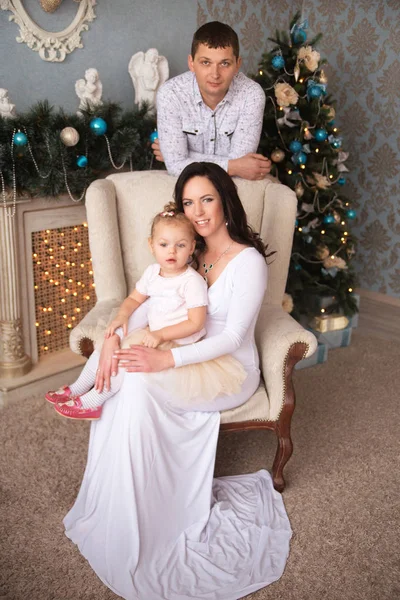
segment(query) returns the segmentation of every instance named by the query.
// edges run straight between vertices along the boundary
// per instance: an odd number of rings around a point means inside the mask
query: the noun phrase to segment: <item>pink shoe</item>
[[[85,408],[83,407],[79,396],[73,397],[66,402],[62,403],[56,403],[54,406],[55,410],[62,416],[67,418],[81,420],[96,420],[100,418],[102,411],[102,406],[97,407],[93,408]]]
[[[71,391],[69,387],[67,386],[63,386],[63,387],[56,391],[50,391],[45,394],[45,399],[49,402],[53,404],[60,403],[60,404],[68,401],[71,397]]]

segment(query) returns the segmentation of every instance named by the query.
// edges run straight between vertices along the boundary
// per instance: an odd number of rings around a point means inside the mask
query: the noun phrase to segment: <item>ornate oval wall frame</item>
[[[81,33],[88,30],[89,26],[86,24],[95,20],[94,6],[97,0],[80,0],[79,7],[77,12],[71,24],[66,28],[59,32],[49,32],[39,27],[28,14],[22,4],[21,0],[0,0],[0,9],[10,11],[14,14],[8,18],[13,21],[20,27],[20,35],[15,40],[20,43],[26,43],[32,50],[37,51],[43,60],[51,62],[63,62],[67,54],[78,48],[82,48]]]

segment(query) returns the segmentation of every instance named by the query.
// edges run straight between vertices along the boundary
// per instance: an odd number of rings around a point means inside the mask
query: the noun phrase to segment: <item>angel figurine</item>
[[[75,82],[75,89],[76,93],[80,100],[79,109],[77,114],[81,115],[81,109],[86,110],[104,104],[101,100],[102,92],[102,84],[99,78],[98,71],[94,68],[90,68],[85,71],[85,79],[80,79]]]
[[[17,115],[16,114],[15,105],[10,102],[8,94],[8,90],[0,87],[0,116],[4,118],[14,119]]]
[[[132,80],[135,91],[135,103],[139,104],[145,101],[149,106],[149,110],[154,110],[156,95],[158,88],[168,79],[169,75],[168,61],[164,56],[160,56],[157,49],[151,48],[145,53],[140,51],[133,55],[129,63],[128,69]]]

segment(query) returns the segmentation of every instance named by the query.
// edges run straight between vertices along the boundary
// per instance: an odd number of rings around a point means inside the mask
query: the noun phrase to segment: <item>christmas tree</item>
[[[156,126],[155,118],[145,103],[133,110],[123,111],[118,104],[108,102],[103,105],[82,110],[80,115],[74,114],[67,114],[61,109],[56,110],[45,101],[36,104],[30,110],[11,119],[0,117],[0,190],[4,199],[6,188],[14,198],[24,193],[33,196],[56,196],[67,193],[75,200],[83,200],[88,185],[94,180],[114,170],[138,170],[147,169],[154,163],[149,138]]]
[[[352,293],[355,285],[355,275],[351,263],[355,250],[355,240],[350,231],[350,225],[356,214],[344,192],[347,153],[343,151],[339,128],[335,122],[334,101],[327,92],[328,82],[322,67],[326,62],[315,49],[322,34],[307,42],[307,21],[299,22],[299,14],[295,14],[288,32],[276,32],[271,51],[263,54],[258,73],[254,78],[265,90],[266,102],[260,152],[270,157],[273,162],[272,174],[276,175],[281,182],[294,190],[299,200],[293,246],[286,292],[292,296],[294,304],[293,316],[300,319],[302,315],[312,316],[339,311],[349,316],[358,310]]]

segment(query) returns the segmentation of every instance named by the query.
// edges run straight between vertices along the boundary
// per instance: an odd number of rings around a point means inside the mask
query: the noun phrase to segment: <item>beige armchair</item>
[[[256,336],[261,362],[262,380],[256,394],[239,408],[221,412],[221,429],[227,431],[265,428],[273,430],[277,434],[278,445],[272,469],[274,487],[281,492],[284,487],[283,469],[291,455],[293,447],[290,433],[291,417],[296,403],[292,379],[293,366],[302,358],[310,355],[316,350],[317,342],[313,335],[282,310],[281,304],[287,277],[297,205],[296,196],[289,188],[269,180],[254,182],[237,179],[236,184],[250,223],[276,253],[270,260],[268,287],[257,325]],[[145,269],[153,260],[146,243],[152,218],[172,197],[175,179],[164,172],[155,171],[113,174],[106,179],[94,181],[88,189],[86,196],[87,217],[97,299],[97,304],[71,332],[70,343],[72,350],[85,356],[90,356],[99,324],[108,322],[111,312],[119,305]]]

